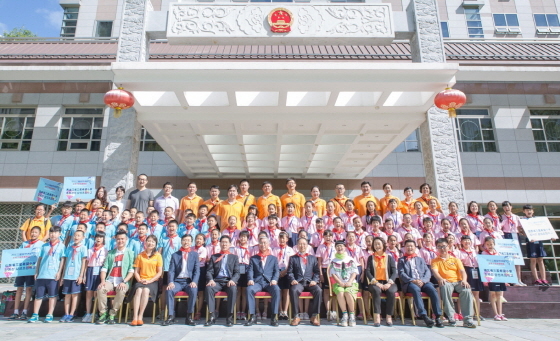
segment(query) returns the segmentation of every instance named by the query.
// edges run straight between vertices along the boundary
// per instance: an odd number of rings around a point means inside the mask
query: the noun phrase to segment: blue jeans
[[[431,282],[424,283],[424,284],[421,288],[417,285],[412,282],[408,284],[407,291],[408,293],[412,293],[415,306],[417,310],[420,317],[427,315],[426,308],[425,310],[423,300],[421,296],[421,292],[426,293],[430,298],[433,311],[437,318],[442,315],[441,307],[438,294],[436,290]]]

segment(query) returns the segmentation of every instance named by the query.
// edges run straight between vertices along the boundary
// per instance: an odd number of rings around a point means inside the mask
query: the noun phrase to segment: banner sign
[[[553,239],[559,238],[558,237],[548,218],[546,217],[535,217],[528,219],[520,219],[523,229],[529,241],[533,240],[536,241],[541,241]]]
[[[84,200],[89,200],[94,198],[96,189],[95,186],[96,178],[93,176],[89,177],[64,177],[64,188],[62,192],[62,196],[63,200],[71,200],[74,198],[78,198],[83,201]]]
[[[509,256],[497,255],[494,256],[490,255],[477,255],[478,264],[482,282],[507,283],[517,283],[518,279],[516,271],[513,257]]]
[[[34,200],[45,204],[50,205],[57,204],[59,201],[63,186],[63,184],[55,181],[44,178],[40,178],[34,198]]]
[[[2,255],[0,271],[0,277],[7,278],[22,276],[27,276],[34,275],[38,258],[37,255],[37,251],[29,248],[22,249],[7,249],[2,251]]]
[[[513,257],[515,265],[525,265],[524,261],[523,256],[519,242],[517,238],[513,239],[495,239],[495,248],[501,255]]]

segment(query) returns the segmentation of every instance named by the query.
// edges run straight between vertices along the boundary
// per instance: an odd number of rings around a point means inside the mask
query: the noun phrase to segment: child
[[[422,233],[424,228],[423,225],[423,221],[424,215],[423,206],[422,202],[418,201],[417,200],[414,204],[414,212],[415,212],[412,216],[412,224],[416,229]]]
[[[477,250],[479,249],[480,241],[472,231],[471,231],[468,220],[465,218],[461,218],[459,222],[460,232],[456,234],[457,240],[462,240],[462,236],[467,236],[471,239],[473,248]]]
[[[482,232],[480,233],[479,238],[480,244],[482,245],[486,244],[484,242],[486,238],[486,237],[490,237],[494,239],[503,239],[501,233],[497,232],[495,229],[494,223],[492,218],[488,218],[488,217],[483,219],[484,228]]]
[[[428,217],[424,217],[422,221],[423,229],[423,234],[425,234],[427,233],[432,235],[433,240],[435,240],[435,233],[433,229],[433,221],[431,217],[427,216]]]
[[[299,230],[300,226],[300,221],[296,214],[295,207],[294,203],[290,202],[286,204],[286,211],[287,215],[281,219],[281,226],[291,237],[290,246],[295,246],[297,239],[297,234]]]
[[[86,304],[86,315],[82,318],[82,322],[87,323],[91,323],[92,319],[92,302],[94,295],[97,290],[100,283],[100,277],[99,279],[100,270],[108,253],[108,251],[105,245],[105,241],[106,235],[102,232],[97,232],[94,239],[94,245],[88,249],[87,260],[87,268],[85,276]]]
[[[435,234],[435,238],[436,240],[440,238],[446,238],[446,240],[449,235],[454,235],[456,234],[451,231],[451,222],[448,218],[443,218],[440,223],[441,227],[441,231]]]
[[[365,264],[363,261],[363,251],[361,247],[356,243],[357,239],[355,231],[348,231],[346,237],[346,251],[349,257],[353,259],[358,268],[358,275],[355,277],[358,281],[358,288],[363,291],[363,287],[361,284],[364,280],[364,270]],[[359,319],[363,319],[363,315],[365,312],[360,311],[360,315],[357,315]],[[359,216],[356,220],[360,221]]]
[[[219,238],[220,239],[221,238],[221,234],[219,230],[220,229],[213,229],[210,233],[210,243],[206,246],[207,252],[207,258],[206,263],[210,258],[211,256],[215,254],[220,252]]]
[[[332,230],[334,226],[334,218],[337,217],[335,213],[335,202],[332,201],[328,201],[326,205],[326,214],[323,218],[325,229],[330,230]]]
[[[279,319],[286,320],[288,319],[289,296],[289,292],[290,284],[287,274],[287,270],[289,263],[290,257],[296,254],[292,248],[288,247],[287,243],[289,238],[288,234],[283,231],[279,233],[278,242],[278,246],[272,249],[272,253],[278,260],[278,264],[280,273],[278,283],[278,285],[281,290],[281,303],[279,315]]]
[[[149,213],[148,220],[148,235],[153,235],[157,237],[157,240],[161,240],[163,231],[163,227],[159,222],[159,214],[157,210],[154,210]]]
[[[263,221],[258,218],[259,215],[257,206],[255,205],[250,205],[247,210],[247,215],[249,214],[253,214],[255,217],[255,221],[256,225],[261,231],[264,229],[263,225]]]
[[[195,315],[195,321],[200,319],[203,303],[204,289],[206,285],[206,262],[209,257],[207,248],[204,247],[205,243],[205,235],[201,233],[196,236],[194,249],[198,252],[199,258],[199,265],[200,273],[198,285],[198,309]]]
[[[367,232],[374,237],[380,237],[384,239],[385,240],[387,239],[387,235],[383,232],[382,232],[380,228],[382,223],[380,217],[378,216],[374,216],[371,221],[371,225],[367,226],[370,228]]]
[[[208,227],[207,221],[208,207],[205,205],[201,205],[198,210],[198,218],[195,222],[195,226],[199,233],[203,233],[203,234],[207,233]]]
[[[479,206],[478,205],[475,201],[471,201],[468,205],[467,216],[465,217],[467,220],[469,224],[471,230],[477,237],[483,229],[483,219],[479,210]]]
[[[497,204],[493,201],[489,201],[487,205],[488,213],[483,217],[492,219],[494,231],[498,232],[502,235],[501,226],[501,222],[502,218],[501,216],[497,214],[497,208],[498,208]]]
[[[84,239],[84,245],[88,250],[93,247],[96,243],[96,235],[99,233],[103,233],[104,236],[107,236],[106,229],[106,225],[104,222],[101,221],[97,222],[95,226],[96,226],[95,229],[85,241]]]
[[[502,303],[503,292],[506,291],[506,283],[496,283],[488,282],[483,285],[488,286],[490,293],[490,300],[494,314],[495,314],[494,319],[496,321],[506,321],[508,320],[503,313],[503,301]],[[491,237],[485,237],[484,243],[485,251],[482,252],[483,255],[500,255],[495,248],[495,240]]]
[[[66,237],[74,222],[72,215],[72,204],[68,201],[63,204],[61,210],[63,215],[58,215],[51,218],[51,226],[61,226],[61,240],[63,243],[66,239]]]
[[[458,257],[455,258],[460,259],[463,264],[465,271],[467,274],[467,281],[471,287],[472,292],[476,302],[477,302],[477,310],[480,315],[480,299],[479,301],[480,292],[484,290],[483,284],[481,280],[480,273],[478,266],[477,255],[477,249],[473,245],[471,238],[468,236],[462,236],[460,240],[460,247],[458,251]],[[484,319],[479,316],[482,320]]]
[[[334,227],[332,230],[333,236],[333,240],[336,241],[344,241],[346,238],[346,231],[344,230],[343,223],[342,219],[340,217],[336,217],[334,220]]]
[[[74,321],[74,314],[78,304],[78,298],[83,288],[83,285],[85,281],[85,275],[87,264],[87,258],[88,252],[87,248],[83,245],[84,235],[83,231],[77,230],[74,234],[73,241],[75,242],[65,250],[64,259],[64,267],[63,288],[62,293],[65,295],[64,304],[65,315],[58,321],[65,323]]]
[[[372,220],[375,216],[380,218],[378,212],[377,213],[375,202],[374,202],[370,200],[366,204],[366,213],[362,218],[362,222],[363,226],[366,226],[366,231],[367,229],[368,233],[371,228]]]
[[[218,230],[218,233],[221,235],[217,217],[215,216],[209,216],[207,220],[208,226],[208,230],[205,234],[206,243],[207,247],[212,241],[211,235],[213,230]]]
[[[433,235],[429,233],[425,233],[423,236],[422,247],[418,252],[418,256],[422,257],[425,261],[428,266],[430,266],[432,262],[432,260],[436,258],[438,254],[434,245],[434,239]]]
[[[396,237],[399,243],[402,241],[400,234],[394,231],[394,221],[390,218],[385,220],[384,228],[384,232],[387,237],[387,238],[392,235]]]
[[[401,225],[403,221],[403,214],[398,211],[398,204],[397,199],[389,199],[388,203],[387,208],[383,217],[383,220],[385,221],[390,218],[393,222],[395,228],[396,227],[401,226]]]
[[[276,204],[269,204],[267,207],[268,216],[264,218],[263,217],[262,224],[263,222],[262,230],[268,228],[269,220],[268,218],[271,216],[277,216],[277,208]],[[280,225],[278,225],[277,228],[280,228]]]
[[[454,233],[459,233],[460,230],[459,225],[459,221],[461,217],[458,213],[458,207],[457,203],[453,202],[450,202],[448,206],[449,211],[449,215],[446,218],[450,221],[452,226],[451,226],[450,230]]]
[[[121,214],[121,223],[124,223],[128,225],[131,224],[133,224],[134,220],[134,219],[130,211],[131,210],[125,209]]]
[[[222,231],[222,235],[225,236],[229,236],[231,240],[231,245],[237,245],[238,240],[240,232],[241,231],[237,229],[237,217],[232,215],[228,219],[228,227]]]
[[[104,210],[102,216],[102,218],[97,222],[103,222],[105,225],[105,235],[107,239],[109,239],[113,238],[116,232],[116,221],[112,218],[114,217],[113,213],[109,210]]]
[[[134,238],[138,237],[138,232],[137,230],[141,224],[145,225],[144,220],[145,216],[143,212],[138,212],[134,215],[135,219],[134,224],[130,224],[129,227],[129,238]]]
[[[300,228],[301,228],[307,232],[309,236],[313,235],[316,231],[316,225],[315,227],[317,216],[314,214],[313,209],[313,202],[311,201],[306,201],[304,205],[304,214],[300,219]]]
[[[278,217],[275,215],[271,215],[267,217],[267,226],[266,230],[263,231],[267,233],[269,240],[270,238],[270,247],[274,249],[278,247],[279,246],[279,242],[278,240],[280,232],[281,232],[278,227]]]
[[[331,304],[329,294],[329,282],[328,284],[329,277],[327,273],[327,269],[334,258],[336,253],[333,243],[333,232],[330,230],[325,230],[323,234],[324,242],[317,248],[316,257],[318,258],[318,262],[321,268],[320,280],[322,284],[323,293],[325,306],[327,313],[327,320],[336,320],[337,316],[337,312],[331,309]]]
[[[365,238],[368,234],[367,232],[363,230],[362,221],[360,217],[354,217],[353,222],[354,227],[354,231],[356,238],[356,244],[360,246],[363,249],[367,248],[366,247]]]
[[[133,246],[133,250],[135,255],[135,258],[141,253],[145,250],[145,245],[148,235],[147,225],[145,223],[141,223],[136,230],[137,234],[137,238],[132,238],[134,242]]]
[[[350,200],[346,200],[345,205],[345,212],[340,213],[340,219],[342,219],[343,225],[345,230],[348,231],[354,231],[353,220],[356,217],[360,217],[356,214],[355,210],[355,206],[353,201],[349,199]]]
[[[235,230],[238,231],[237,243],[231,245],[237,245],[232,252],[238,256],[239,262],[240,277],[237,283],[238,290],[237,291],[237,309],[238,307],[237,317],[241,320],[246,320],[246,313],[247,296],[246,292],[247,288],[247,267],[248,267],[251,255],[249,251],[248,239],[249,237],[249,232],[244,231]],[[230,232],[229,228],[223,232]],[[230,227],[232,224],[230,220]]]
[[[16,276],[15,283],[16,291],[14,305],[14,313],[8,318],[11,320],[27,320],[27,312],[30,300],[33,292],[33,288],[35,284],[35,275],[29,275],[27,276]],[[34,252],[37,258],[39,257],[44,242],[39,239],[41,232],[41,227],[37,226],[32,226],[30,233],[30,239],[21,243],[20,249],[27,249]],[[19,313],[19,307],[24,288],[26,292],[23,308],[21,315]]]
[[[67,246],[71,243],[74,234],[77,229],[78,225],[82,224],[84,226],[85,238],[89,238],[90,231],[93,231],[93,224],[89,216],[89,211],[86,209],[84,209],[80,211],[78,219],[72,226],[69,230],[65,241],[65,245]]]
[[[413,236],[413,240],[414,240],[419,244],[422,237],[420,233],[417,229],[412,226],[412,215],[408,213],[407,213],[403,215],[403,222],[401,226],[396,230],[401,236],[401,239],[404,240],[405,235],[409,233]]]
[[[185,235],[191,235],[193,241],[197,234],[201,233],[195,226],[196,216],[192,213],[188,213],[185,218],[185,224],[180,226],[179,227],[178,232],[181,237]]]
[[[164,211],[163,227],[166,228],[168,224],[171,220],[176,220],[176,218],[174,214],[174,208],[169,206],[165,208]]]
[[[430,217],[433,223],[433,228],[434,232],[439,232],[441,229],[441,220],[446,217],[445,216],[444,214],[437,210],[438,206],[438,202],[437,199],[430,199],[428,202],[428,209],[425,215],[425,217]]]
[[[258,235],[260,231],[256,221],[257,220],[256,215],[252,213],[248,213],[246,217],[245,216],[245,221],[243,231],[247,231],[249,234],[249,239],[248,243],[249,247],[253,247],[258,246]]]
[[[400,244],[395,235],[390,235],[387,240],[387,244],[386,253],[392,256],[395,261],[395,263],[398,263],[398,259],[402,256],[401,252],[398,247]]]
[[[503,201],[502,204],[502,209],[504,210],[504,214],[500,217],[502,218],[501,229],[504,239],[513,239],[518,240],[520,246],[522,242],[520,237],[519,230],[522,230],[522,228],[519,216],[512,213],[512,204],[508,201]],[[515,284],[521,286],[526,286],[526,284],[522,282],[521,275],[521,265],[516,265],[516,270],[519,282]]]
[[[310,246],[311,244],[313,248],[316,253],[318,246],[324,242],[323,235],[325,228],[324,222],[322,218],[317,218],[315,222],[316,233],[315,231],[315,233],[311,235],[310,242]]]

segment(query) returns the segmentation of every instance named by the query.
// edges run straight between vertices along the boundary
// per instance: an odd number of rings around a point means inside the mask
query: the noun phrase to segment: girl
[[[459,220],[460,231],[457,235],[457,239],[462,240],[462,236],[467,236],[471,239],[473,247],[478,250],[478,246],[480,245],[480,242],[478,238],[472,232],[469,225],[467,218],[463,218]]]
[[[502,218],[501,230],[503,234],[503,239],[517,239],[521,246],[521,242],[518,233],[520,228],[522,228],[519,216],[512,213],[512,204],[508,201],[504,201],[502,204],[502,209],[504,210],[504,214],[501,216]],[[516,264],[516,270],[518,277],[519,281],[517,284],[520,286],[526,286],[526,284],[522,282],[521,277],[521,266]]]
[[[396,230],[401,236],[401,238],[403,241],[406,234],[410,234],[413,236],[413,240],[414,240],[419,244],[422,237],[418,230],[412,226],[412,218],[411,214],[407,213],[403,215],[403,221],[402,225]]]
[[[459,254],[458,247],[457,248],[458,243],[454,234],[448,234],[446,238],[445,239],[447,240],[449,247],[449,252],[453,257],[458,258],[459,258]]]
[[[375,237],[380,237],[384,239],[385,240],[387,239],[387,235],[383,232],[381,231],[381,227],[382,223],[380,217],[376,216],[377,217],[374,217],[372,221],[372,225],[370,225],[370,230],[367,231],[369,234]]]
[[[344,227],[345,231],[353,231],[354,229],[353,222],[352,222],[354,218],[358,216],[355,211],[354,201],[350,200],[346,200],[345,205],[345,212],[341,213],[340,212],[340,217],[342,220]]]
[[[498,208],[497,204],[493,201],[489,201],[487,205],[488,213],[483,217],[492,219],[493,225],[493,229],[501,234],[502,234],[501,227],[501,220],[502,220],[501,216],[497,214],[497,210]]]
[[[206,244],[208,245],[210,244],[212,240],[211,235],[212,235],[212,231],[216,229],[219,233],[220,229],[217,218],[217,217],[213,215],[209,217],[208,216],[207,222],[208,226],[208,230],[206,234],[205,233]],[[221,237],[221,233],[218,234],[220,234]]]
[[[268,216],[266,217],[262,220],[262,230],[265,230],[269,225],[268,226],[269,221],[268,217],[273,216],[277,216],[277,206],[274,204],[269,204],[267,207],[268,212]],[[278,228],[280,228],[280,225],[278,225]]]
[[[267,222],[267,229],[263,231],[266,232],[270,241],[270,247],[273,248],[277,248],[279,245],[278,238],[281,231],[280,230],[278,224],[278,217],[275,215],[270,215],[266,218]]]
[[[435,199],[437,204],[436,207],[437,211],[442,211],[441,204],[440,204],[438,199],[435,197],[431,195],[432,192],[430,184],[424,183],[420,186],[421,197],[417,198],[416,201],[420,201],[422,205],[423,209],[423,212],[426,213],[429,208],[429,200],[434,199]]]
[[[425,217],[430,217],[433,223],[433,228],[434,232],[439,232],[441,229],[441,220],[446,217],[445,216],[444,214],[437,210],[437,205],[438,203],[436,199],[430,199],[428,202],[428,210],[426,213]]]
[[[346,234],[347,234],[343,227],[343,223],[341,218],[337,216],[334,220],[334,228],[332,229],[334,241],[344,241],[346,238]]]
[[[479,298],[480,292],[484,290],[483,284],[481,280],[480,273],[478,266],[477,255],[477,249],[473,245],[471,238],[468,236],[461,236],[460,243],[459,254],[457,258],[461,260],[462,263],[467,274],[467,279],[476,302],[477,302],[478,312],[480,312],[480,302]],[[481,316],[480,318],[482,321],[483,319]]]
[[[291,237],[291,241],[290,246],[295,246],[297,242],[297,234],[300,228],[300,220],[296,215],[296,211],[294,203],[289,202],[291,203],[287,203],[285,208],[287,215],[281,219],[281,226],[284,231],[288,232]]]
[[[494,319],[496,321],[506,321],[508,320],[503,313],[502,304],[503,291],[504,293],[507,289],[505,283],[495,283],[489,282],[484,284],[489,287],[490,295],[490,300],[494,314],[495,314]],[[495,240],[491,237],[486,237],[484,241],[485,251],[482,252],[483,255],[491,255],[495,256],[500,254],[495,249]]]
[[[362,294],[364,298],[364,302],[365,306],[367,320],[371,319],[371,294],[368,288],[369,287],[368,278],[366,277],[364,271],[364,275],[362,277]],[[368,257],[374,255],[375,251],[373,245],[374,237],[368,234],[365,238],[366,247],[362,253],[362,258],[361,263],[367,265]]]
[[[392,195],[392,185],[388,183],[385,183],[382,188],[385,193],[385,196],[379,200],[379,203],[381,212],[380,212],[383,216],[390,210],[389,205],[390,200],[395,200],[396,204],[396,208],[399,212],[400,214],[402,207],[402,203],[401,205],[400,199]]]
[[[335,245],[336,253],[334,258],[330,264],[329,280],[335,281],[332,287],[333,293],[336,297],[339,306],[342,311],[342,317],[340,321],[340,326],[344,327],[348,326],[353,327],[356,325],[355,310],[355,306],[356,296],[359,289],[357,281],[358,275],[358,265],[353,258],[348,255],[343,241],[337,241]]]
[[[423,220],[423,227],[424,225],[423,233],[425,234],[427,233],[432,235],[432,238],[435,242],[435,233],[433,230],[433,222],[431,218],[429,217],[425,217]]]
[[[207,257],[206,261],[207,263],[211,256],[215,254],[220,252],[219,238],[220,239],[221,238],[221,234],[218,228],[217,228],[210,230],[210,236],[208,245],[206,247],[207,253]]]
[[[429,233],[425,233],[423,236],[422,248],[418,251],[418,255],[423,258],[428,266],[430,266],[433,259],[435,259],[438,255],[434,243],[433,235]]]
[[[387,241],[387,245],[386,252],[394,259],[396,264],[398,263],[398,259],[402,256],[402,254],[398,247],[400,245],[398,240],[396,236],[392,235],[389,235]]]
[[[93,203],[94,200],[98,199],[99,201],[100,206],[96,207],[97,208],[101,207],[102,208],[108,208],[109,206],[108,197],[107,199],[108,194],[105,187],[104,186],[100,186],[96,191],[94,199],[90,200],[86,205],[86,209],[91,210],[89,211],[94,211],[93,208],[94,208]],[[78,198],[76,198],[76,201],[82,201]]]
[[[503,239],[501,234],[495,230],[494,222],[492,218],[484,218],[483,222],[484,224],[484,228],[482,232],[480,233],[479,238],[480,244],[483,245],[486,243],[484,242],[486,237],[490,237],[494,239]]]
[[[410,187],[405,187],[404,191],[403,192],[405,196],[405,199],[401,201],[401,213],[406,214],[412,214],[414,209],[413,205],[414,205],[413,193],[413,189]]]
[[[238,256],[239,262],[240,277],[237,283],[237,301],[236,305],[238,309],[237,315],[240,320],[246,320],[246,313],[247,296],[246,292],[247,288],[247,268],[249,264],[251,255],[249,251],[248,241],[249,235],[248,231],[243,231],[239,233],[239,234],[234,253]]]
[[[478,205],[475,201],[471,201],[468,205],[467,216],[465,217],[467,220],[469,224],[469,226],[472,232],[478,236],[483,229],[484,224],[483,223],[483,218],[479,210],[479,206]]]
[[[315,224],[317,217],[314,213],[313,208],[313,202],[311,201],[307,201],[304,205],[304,214],[300,219],[300,229],[301,229],[305,230],[309,235],[315,234],[316,230]]]
[[[257,227],[261,230],[263,230],[263,221],[259,219],[258,218],[258,209],[256,205],[250,205],[247,212],[247,216],[249,214],[253,214],[255,217],[255,222]]]
[[[325,229],[330,230],[332,230],[334,226],[334,218],[337,217],[335,213],[335,202],[331,201],[328,201],[326,205],[326,210],[327,210],[326,214],[323,218],[323,219],[325,225]]]
[[[366,226],[366,230],[367,230],[371,227],[372,223],[374,217],[379,217],[380,219],[378,212],[377,213],[375,202],[374,202],[370,200],[366,204],[366,213],[362,218],[362,222],[363,226]]]
[[[398,211],[398,204],[397,200],[393,198],[388,201],[387,208],[383,217],[384,222],[388,219],[394,220],[393,221],[394,228],[395,227],[400,227],[403,221],[403,214]]]
[[[392,219],[388,219],[385,221],[384,228],[384,233],[386,234],[387,238],[392,235],[394,235],[397,239],[400,244],[401,240],[402,242],[400,234],[395,231],[394,230],[394,224]]]
[[[366,275],[369,281],[368,289],[373,297],[374,307],[374,327],[380,327],[381,311],[381,297],[384,293],[386,297],[386,325],[392,327],[392,317],[394,310],[395,294],[397,291],[397,286],[394,282],[398,276],[396,264],[393,258],[385,253],[386,247],[384,240],[380,238],[375,238],[372,244],[376,253],[368,258],[367,265]]]
[[[256,221],[257,219],[254,213],[248,213],[245,219],[243,231],[247,231],[249,234],[249,239],[248,244],[250,248],[257,246],[258,246],[258,235],[260,231]]]
[[[198,210],[198,216],[196,220],[195,221],[195,227],[199,232],[203,234],[207,233],[208,229],[208,222],[207,224],[208,216],[207,218],[208,211],[208,207],[205,205],[201,205]]]
[[[206,262],[209,257],[208,254],[208,250],[205,246],[205,235],[201,233],[196,236],[195,241],[195,245],[194,250],[198,252],[199,260],[200,275],[198,283],[198,295],[197,299],[198,303],[198,309],[195,315],[195,320],[200,320],[201,313],[203,304],[204,289],[206,285]]]
[[[322,218],[317,218],[315,223],[316,231],[311,237],[310,242],[310,243],[314,249],[316,251],[319,245],[323,243],[324,239],[323,240],[324,227],[324,223]]]
[[[312,209],[313,215],[317,216],[318,217],[323,217],[326,213],[326,202],[325,200],[320,198],[320,190],[318,186],[313,186],[311,189],[311,197],[310,201],[312,202]]]
[[[424,215],[422,203],[418,201],[417,200],[414,204],[414,213],[412,216],[412,224],[416,229],[422,233],[423,229],[424,229],[423,225],[423,221]]]
[[[109,206],[117,206],[119,210],[119,212],[123,212],[126,203],[124,199],[125,192],[125,188],[122,186],[118,186],[115,190],[116,199],[114,201],[112,200],[110,201]]]
[[[435,238],[436,240],[440,238],[446,238],[450,235],[456,235],[450,230],[451,228],[451,222],[447,218],[443,218],[441,221],[441,231],[436,233],[435,236]]]
[[[362,222],[360,217],[354,217],[353,222],[354,228],[354,232],[356,236],[356,244],[360,246],[363,250],[364,249],[366,248],[365,239],[365,237],[369,234],[363,230]]]
[[[239,238],[239,235],[241,231],[237,228],[237,217],[232,215],[228,219],[228,227],[222,231],[222,235],[225,236],[229,236],[231,240],[231,244],[236,246]]]
[[[454,202],[450,202],[448,206],[449,211],[449,215],[446,217],[451,223],[451,231],[454,233],[459,233],[460,230],[459,225],[459,221],[461,218],[458,213],[458,205]]]

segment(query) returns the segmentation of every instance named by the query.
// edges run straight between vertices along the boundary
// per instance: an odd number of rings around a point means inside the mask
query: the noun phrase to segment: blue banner
[[[515,267],[514,258],[510,256],[498,255],[493,256],[491,255],[478,255],[477,258],[482,282],[507,283],[518,283],[518,279]]]
[[[37,251],[30,248],[25,248],[21,249],[7,249],[2,251],[2,254],[0,270],[0,277],[7,278],[34,275],[38,258],[37,255]]]
[[[514,239],[495,239],[495,248],[500,255],[513,257],[515,265],[524,265],[524,261],[522,252],[518,241],[517,234],[514,234]]]
[[[34,198],[34,200],[45,204],[50,205],[57,204],[59,201],[63,186],[63,184],[55,181],[44,178],[40,178]]]
[[[67,200],[74,201],[73,199],[78,198],[83,201],[93,199],[95,195],[96,190],[95,185],[97,179],[93,176],[89,177],[64,177],[64,188],[62,192],[62,196],[63,200]]]

